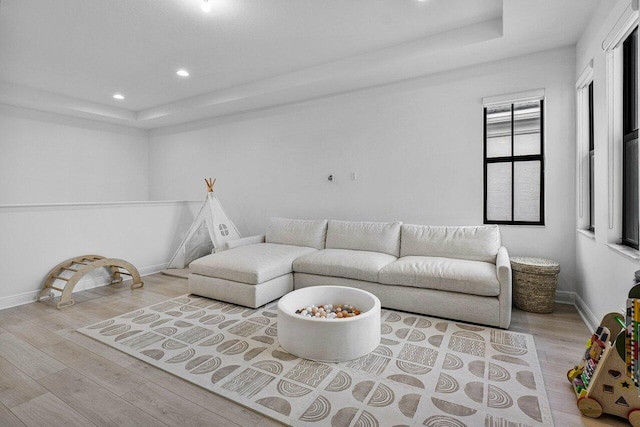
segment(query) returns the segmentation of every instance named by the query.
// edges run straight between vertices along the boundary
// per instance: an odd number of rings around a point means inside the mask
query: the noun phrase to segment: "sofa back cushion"
[[[324,250],[327,230],[327,220],[303,220],[279,218],[270,218],[270,222],[267,228],[265,239],[266,243],[273,243],[309,247]]]
[[[497,253],[501,245],[498,225],[472,226],[428,226],[403,224],[401,235],[401,256],[419,256],[442,257],[489,262],[495,263]]]
[[[331,220],[328,224],[326,243],[326,249],[341,249],[360,250],[384,253],[395,256],[399,256],[400,242],[400,222],[358,222],[336,221]]]

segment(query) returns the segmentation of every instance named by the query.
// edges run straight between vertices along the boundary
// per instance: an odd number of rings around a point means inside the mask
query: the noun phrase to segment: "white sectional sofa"
[[[320,285],[341,285],[364,289],[376,295],[384,307],[434,316],[508,328],[511,318],[511,269],[507,250],[502,246],[498,226],[466,226],[462,227],[413,225],[399,223],[296,220],[272,217],[265,236],[255,236],[230,242],[225,250],[206,256],[191,263],[188,284],[190,293],[256,308],[278,298],[294,289]]]

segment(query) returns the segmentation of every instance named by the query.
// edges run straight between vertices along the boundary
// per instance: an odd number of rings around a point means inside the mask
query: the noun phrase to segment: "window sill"
[[[630,247],[618,244],[609,243],[607,245],[608,247],[624,256],[634,260],[640,260],[640,251]]]
[[[546,225],[538,224],[512,224],[492,223],[484,223],[484,225],[497,225],[500,227],[510,227],[531,228],[535,228],[539,229],[542,228],[546,228]]]
[[[579,229],[575,230],[580,234],[585,236],[590,239],[595,240],[595,233],[589,230],[581,229]]]

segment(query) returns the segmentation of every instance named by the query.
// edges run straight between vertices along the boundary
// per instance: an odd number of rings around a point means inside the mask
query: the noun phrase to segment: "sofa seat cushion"
[[[382,253],[363,251],[340,249],[326,249],[305,255],[295,260],[293,266],[294,272],[346,278],[374,282],[378,282],[378,272],[384,267],[397,260],[394,256]]]
[[[295,259],[303,255],[318,251],[312,248],[297,246],[266,243],[243,246],[212,254],[196,260],[189,265],[191,273],[249,284],[258,284],[292,272],[292,264]]]
[[[486,262],[434,257],[412,256],[400,257],[396,262],[385,266],[379,273],[379,282],[388,285],[397,285],[431,289],[485,296],[498,296],[500,292],[500,286],[497,276],[495,264]]]

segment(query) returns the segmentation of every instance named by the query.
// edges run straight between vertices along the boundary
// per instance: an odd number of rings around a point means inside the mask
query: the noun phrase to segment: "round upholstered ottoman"
[[[335,362],[350,360],[361,357],[373,351],[380,344],[380,315],[381,307],[379,299],[371,293],[359,289],[339,286],[315,286],[296,290],[282,297],[278,303],[277,335],[280,345],[288,352],[299,357],[318,361]],[[361,314],[350,318],[332,319],[309,318],[295,313],[299,308],[323,304],[349,304],[360,310]]]

